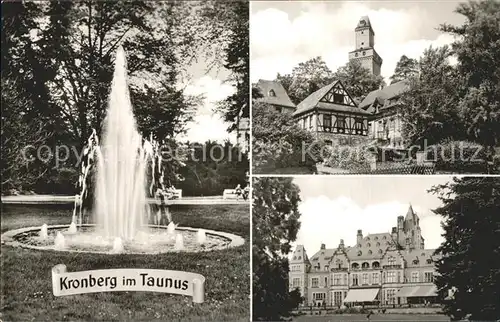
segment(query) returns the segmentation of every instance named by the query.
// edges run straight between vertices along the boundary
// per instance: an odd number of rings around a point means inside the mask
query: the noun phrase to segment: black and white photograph
[[[262,177],[253,179],[253,321],[286,321],[498,321],[500,310],[498,298],[500,257],[500,177],[405,176],[298,176],[294,177]]]
[[[499,116],[500,78],[500,29],[500,2],[493,0],[469,1],[256,1],[251,3],[251,22],[250,29],[252,100],[253,170],[255,174],[494,174],[500,172],[500,120]]]
[[[2,1],[2,163],[0,321],[250,321],[250,162],[249,1]]]

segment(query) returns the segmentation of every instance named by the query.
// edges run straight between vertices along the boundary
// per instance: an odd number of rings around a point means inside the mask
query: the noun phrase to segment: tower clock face
[[[361,20],[360,23],[361,26],[365,26],[366,25],[366,21],[365,20]]]

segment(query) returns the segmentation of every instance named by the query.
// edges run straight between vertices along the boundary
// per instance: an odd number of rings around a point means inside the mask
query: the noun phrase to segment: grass
[[[305,315],[299,316],[294,318],[293,321],[323,321],[334,322],[375,321],[424,321],[428,322],[439,321],[450,321],[450,318],[444,315],[432,314],[375,314],[370,316],[370,320],[367,319],[366,314],[341,314],[337,315],[322,315],[324,316]]]
[[[82,321],[86,320],[117,321],[205,321],[209,320],[224,321],[249,321],[249,273],[249,205],[211,206],[177,206],[172,208],[173,221],[183,226],[200,227],[234,233],[244,237],[247,242],[242,246],[230,249],[200,253],[170,253],[155,255],[112,255],[42,251],[11,247],[2,245],[0,259],[2,264],[1,293],[1,308],[0,319],[6,321]],[[189,297],[159,293],[141,292],[113,292],[54,297],[52,293],[51,276],[51,267],[62,263],[66,265],[69,272],[74,271],[117,268],[139,268],[180,270],[198,273],[206,276],[205,293],[205,303],[194,305]],[[1,231],[28,226],[40,226],[44,223],[51,224],[68,224],[71,217],[71,208],[60,206],[10,206],[2,205]]]

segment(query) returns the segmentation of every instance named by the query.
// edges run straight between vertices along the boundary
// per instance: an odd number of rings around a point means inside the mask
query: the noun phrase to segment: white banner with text
[[[139,269],[133,268],[95,270],[75,272],[67,272],[65,264],[60,264],[52,267],[52,274],[53,294],[56,296],[61,296],[100,292],[123,291],[140,291],[169,293],[183,295],[192,297],[194,303],[204,303],[204,291],[205,277],[199,274],[181,271],[150,269]]]

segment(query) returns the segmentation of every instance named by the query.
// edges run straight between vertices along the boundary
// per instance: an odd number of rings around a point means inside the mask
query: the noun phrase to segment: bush
[[[315,140],[312,133],[300,128],[296,123],[291,114],[287,114],[276,112],[271,105],[263,103],[257,103],[253,105],[253,118],[252,122],[253,128],[253,151],[252,156],[254,166],[257,172],[263,168],[281,168],[304,167],[308,168],[314,171],[316,163],[323,161],[320,153],[323,143]]]
[[[325,147],[325,159],[323,163],[324,165],[329,167],[349,170],[353,170],[364,169],[369,168],[374,156],[373,152],[368,148],[361,146],[336,146],[332,147]]]
[[[473,142],[465,141],[451,141],[447,140],[439,144],[428,147],[426,152],[427,161],[432,161],[436,162],[436,170],[463,173],[485,173],[489,172],[488,167],[488,162],[489,158],[487,150],[484,146]]]

